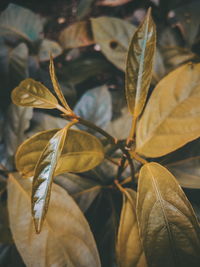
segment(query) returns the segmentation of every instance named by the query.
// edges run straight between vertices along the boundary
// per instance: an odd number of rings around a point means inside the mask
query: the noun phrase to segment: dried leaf
[[[88,45],[92,45],[94,42],[91,31],[90,26],[90,24],[86,21],[81,21],[73,24],[64,29],[60,34],[59,39],[61,45],[64,49],[68,49],[72,48],[88,46]],[[70,35],[70,39],[69,37]]]
[[[70,129],[68,132],[68,136],[67,141],[64,145],[63,150],[56,169],[55,174],[56,175],[67,172],[83,172],[93,168],[103,161],[104,156],[104,152],[103,147],[97,138],[84,131],[79,131]],[[19,147],[16,154],[16,167],[24,176],[29,177],[33,175],[35,166],[42,152],[46,146],[48,142],[59,129],[53,129],[36,134],[32,137],[28,139],[23,143]]]
[[[148,264],[148,266],[152,266],[175,267],[179,266],[186,267],[190,266],[197,267],[199,266],[200,258],[200,241],[199,236],[200,230],[198,222],[191,205],[172,174],[163,167],[157,163],[148,163],[142,167],[139,176],[139,182],[137,204],[137,214],[140,231]]]
[[[148,91],[152,77],[153,66],[153,62],[156,45],[156,32],[155,25],[151,16],[151,11],[150,8],[145,19],[138,28],[133,37],[129,47],[127,59],[126,74],[126,96],[129,109],[136,119],[140,115],[143,109],[146,99]]]
[[[121,19],[109,17],[99,17],[97,18],[92,18],[91,20],[93,33],[95,42],[100,45],[102,52],[107,58],[110,61],[119,69],[125,71],[126,65],[126,58],[129,44],[134,33],[136,29],[133,25]]]
[[[41,231],[42,225],[47,213],[51,193],[51,189],[54,173],[60,157],[63,149],[64,144],[67,138],[68,130],[72,125],[70,122],[67,126],[60,130],[55,133],[48,142],[43,151],[35,167],[34,174],[32,192],[32,213],[37,234]]]
[[[118,233],[117,251],[118,257],[119,266],[126,267],[143,267],[147,266],[145,257],[141,243],[138,227],[136,215],[136,192],[131,189],[125,189],[129,197],[123,194],[123,204],[122,208],[119,228]]]
[[[175,150],[182,146],[188,142],[193,140],[200,136],[200,119],[199,114],[200,108],[199,104],[200,96],[200,64],[195,64],[189,63],[182,66],[169,74],[160,81],[154,90],[152,94],[139,123],[136,134],[136,151],[141,154],[148,157],[159,157]]]
[[[75,200],[78,205],[83,212],[86,212],[90,206],[96,198],[100,192],[102,188],[101,184],[100,184],[96,182],[91,178],[83,177],[70,173],[68,173],[61,176],[59,176],[55,177],[54,181],[59,185],[63,187]]]
[[[43,226],[43,230],[38,236],[35,232],[30,211],[30,203],[31,181],[28,179],[21,179],[15,173],[9,176],[8,187],[8,204],[10,224],[14,240],[19,251],[26,265],[35,267],[38,266],[42,267],[51,266],[69,266],[73,267],[82,266],[86,267],[91,266],[100,266],[98,254],[94,240],[88,224],[75,202],[61,187],[53,184],[49,210],[48,214]]]
[[[62,49],[58,43],[54,41],[46,39],[43,39],[40,45],[39,49],[38,58],[39,56],[39,61],[44,62],[49,60],[49,56],[51,52],[53,58],[54,58],[62,54]]]
[[[52,55],[50,55],[50,62],[49,69],[50,75],[54,90],[58,98],[69,113],[73,113],[72,112],[66,101],[59,84],[56,76],[55,71]]]
[[[40,39],[41,35],[41,33],[43,30],[43,21],[39,15],[37,15],[28,9],[22,7],[14,4],[9,4],[8,8],[1,13],[0,20],[0,35],[7,35],[9,34],[13,36],[14,35],[19,38],[21,39],[21,38],[30,42]]]
[[[12,91],[12,95],[11,95],[13,103],[17,105],[24,106],[30,106],[38,108],[51,109],[57,108],[56,107],[58,103],[57,100],[51,92],[42,84],[32,79],[26,79],[20,83],[18,87],[17,87]]]

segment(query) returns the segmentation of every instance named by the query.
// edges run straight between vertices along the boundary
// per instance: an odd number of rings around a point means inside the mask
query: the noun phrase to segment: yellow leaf
[[[18,87],[15,88],[12,92],[12,100],[14,104],[22,106],[29,106],[38,108],[51,109],[55,109],[58,103],[57,100],[49,90],[42,84],[41,83],[29,78],[30,79],[26,79],[20,83]]]
[[[21,255],[26,266],[38,267],[57,266],[68,266],[72,267],[83,266],[94,266],[100,267],[100,263],[96,245],[88,224],[82,213],[74,201],[65,190],[53,183],[49,210],[43,226],[43,230],[40,234],[36,234],[35,231],[31,214],[31,204],[30,200],[31,190],[31,183],[30,179],[22,179],[16,174],[10,174],[8,181],[8,206],[10,226],[15,243],[20,254]]]
[[[68,136],[67,140],[64,145],[62,152],[55,171],[55,175],[67,172],[83,172],[93,168],[102,162],[104,155],[104,151],[102,145],[97,138],[88,133],[87,132],[69,129],[68,132]],[[59,129],[54,129],[52,130],[44,131],[36,134],[21,144],[18,149],[15,157],[17,170],[18,169],[24,176],[29,177],[34,174],[34,169],[39,157],[50,139]]]
[[[118,260],[119,266],[124,267],[143,267],[147,266],[146,264],[146,260],[140,240],[138,227],[136,215],[136,192],[131,189],[126,189],[127,195],[128,193],[129,198],[125,195],[123,195],[123,204],[120,219],[120,223],[118,232],[117,253]]]
[[[162,156],[177,149],[200,136],[200,107],[199,103],[200,99],[200,64],[195,64],[189,63],[182,66],[169,74],[158,83],[152,94],[139,123],[136,134],[136,151],[141,154],[147,157],[157,157]]]
[[[77,47],[87,46],[93,44],[94,42],[91,31],[89,22],[85,21],[81,21],[73,24],[63,30],[60,35],[59,40],[61,44],[64,49],[76,48]]]
[[[156,45],[156,32],[155,25],[151,16],[151,11],[150,8],[145,19],[138,28],[133,37],[130,44],[127,57],[126,72],[126,96],[129,110],[134,116],[136,118],[140,115],[143,109],[152,77],[153,66],[153,62]]]
[[[67,110],[71,113],[72,113],[72,111],[68,105],[62,92],[60,87],[56,76],[55,71],[52,55],[50,55],[50,65],[49,67],[50,75],[53,86],[55,92],[62,104],[66,109]]]
[[[51,193],[51,188],[54,174],[57,164],[62,152],[64,144],[66,141],[67,133],[68,129],[75,123],[70,123],[65,127],[55,133],[48,142],[43,151],[35,167],[34,174],[32,192],[32,213],[34,220],[36,231],[38,234],[41,230],[42,224],[47,212]]]
[[[139,175],[139,179],[137,203],[137,215],[140,231],[148,266],[177,267],[177,266],[186,267],[190,266],[195,267],[199,267],[200,257],[200,241],[199,236],[200,230],[198,222],[191,205],[172,174],[165,168],[157,163],[152,163],[147,164],[142,167]]]

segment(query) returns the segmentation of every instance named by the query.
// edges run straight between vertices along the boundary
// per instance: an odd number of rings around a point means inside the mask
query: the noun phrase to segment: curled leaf
[[[139,175],[139,182],[137,204],[137,216],[139,224],[140,232],[147,260],[148,266],[178,267],[176,266],[186,267],[190,266],[197,267],[199,266],[200,258],[200,241],[199,237],[200,229],[197,219],[190,203],[187,199],[176,180],[170,172],[162,166],[157,163],[152,163],[145,164],[142,168]]]
[[[11,95],[13,103],[17,105],[24,106],[29,106],[38,108],[51,109],[57,108],[56,107],[58,103],[57,100],[49,90],[42,84],[41,83],[29,78],[30,79],[26,79],[20,83],[18,87],[17,87],[12,91],[12,95]]]
[[[54,174],[57,164],[62,152],[64,144],[66,140],[67,134],[68,129],[72,126],[72,122],[65,127],[59,131],[58,130],[48,142],[39,159],[35,168],[33,181],[32,194],[32,213],[34,220],[36,231],[38,234],[41,230],[42,224],[46,215],[48,208],[51,192],[51,188]]]
[[[155,25],[151,16],[151,11],[150,8],[145,19],[138,28],[133,37],[129,47],[127,59],[126,72],[126,95],[129,111],[133,114],[135,118],[139,116],[143,109],[146,99],[148,91],[152,77],[153,66],[153,62],[156,45],[156,32]]]
[[[83,172],[93,168],[102,162],[104,157],[104,151],[103,147],[97,138],[86,132],[69,129],[68,132],[68,137],[64,145],[62,153],[55,171],[55,175],[67,172]],[[59,129],[50,130],[38,133],[33,136],[20,145],[15,156],[17,170],[18,169],[24,176],[29,177],[34,174],[34,169],[39,157],[49,141]]]
[[[52,55],[50,55],[50,63],[49,67],[50,75],[53,86],[55,92],[62,104],[66,109],[69,113],[73,113],[72,112],[66,101],[64,96],[60,87],[56,76],[55,71]]]
[[[118,257],[119,266],[126,267],[143,267],[147,266],[145,257],[141,243],[138,227],[136,215],[136,192],[131,189],[125,189],[129,197],[123,194],[123,204],[121,213],[120,222],[118,233],[117,251]]]

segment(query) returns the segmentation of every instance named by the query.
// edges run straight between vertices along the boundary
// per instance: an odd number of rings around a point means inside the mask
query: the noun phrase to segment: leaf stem
[[[135,151],[131,151],[131,156],[137,161],[143,164],[143,165],[147,163],[149,162],[147,161],[143,158],[138,155]]]

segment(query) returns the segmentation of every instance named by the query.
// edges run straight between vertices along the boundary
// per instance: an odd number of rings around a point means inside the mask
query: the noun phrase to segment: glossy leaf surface
[[[199,266],[200,256],[200,241],[199,236],[200,230],[198,222],[191,205],[172,174],[162,166],[157,163],[148,163],[142,167],[139,176],[139,182],[137,204],[137,214],[141,236],[147,260],[148,266],[153,266],[174,267],[179,266],[186,267],[191,266],[195,267]]]
[[[124,267],[143,267],[147,266],[145,257],[141,243],[138,227],[136,215],[136,192],[131,189],[126,189],[129,198],[125,195],[123,195],[123,204],[121,213],[120,222],[118,233],[117,251],[118,257],[119,266]]]
[[[72,198],[60,187],[53,184],[49,210],[42,231],[39,235],[35,233],[31,212],[30,193],[31,195],[31,181],[28,179],[22,179],[16,174],[9,176],[8,187],[8,204],[10,224],[14,240],[19,251],[24,261],[26,266],[40,267],[53,266],[70,266],[74,267],[81,266],[85,267],[92,266],[100,266],[98,254],[94,240],[88,224],[80,210]]]
[[[26,79],[19,84],[19,86],[15,88],[12,92],[12,100],[14,104],[22,106],[30,106],[39,108],[52,109],[56,108],[57,103],[58,104],[57,100],[49,90],[42,84],[32,79]]]
[[[51,189],[54,173],[63,148],[65,141],[66,143],[67,132],[71,124],[69,124],[59,131],[55,133],[51,139],[49,140],[38,161],[35,168],[32,189],[32,213],[34,220],[36,231],[38,234],[41,230],[42,224],[47,212],[51,193]]]
[[[61,46],[65,49],[75,48],[78,47],[82,47],[90,45],[94,43],[91,32],[90,25],[87,21],[79,21],[81,22],[77,22],[64,29],[61,33],[59,39]],[[70,39],[69,37],[70,35]]]
[[[100,17],[96,18],[92,18],[91,20],[93,33],[95,42],[100,45],[102,52],[107,58],[110,61],[119,69],[125,71],[127,51],[128,51],[128,46],[135,31],[135,27],[131,24],[127,22],[117,18],[107,17]]]
[[[55,71],[52,55],[50,57],[50,65],[49,67],[50,75],[53,86],[55,92],[62,104],[68,111],[72,111],[71,110],[68,105],[62,92],[56,76]]]
[[[193,140],[200,136],[200,115],[199,117],[200,107],[199,103],[200,99],[200,64],[195,64],[189,63],[182,66],[170,73],[161,80],[156,87],[153,92],[142,116],[139,122],[136,134],[136,151],[141,154],[148,157],[159,157],[175,150],[182,146],[188,142]]]
[[[127,57],[126,74],[126,95],[129,111],[136,117],[138,117],[142,111],[145,103],[148,91],[152,77],[153,66],[153,62],[156,45],[156,32],[155,25],[151,16],[151,12],[149,10],[145,19],[142,23],[138,28],[133,37],[130,44]]]
[[[83,131],[79,131],[70,129],[68,132],[67,142],[65,142],[62,153],[55,171],[55,175],[57,175],[66,172],[83,172],[93,168],[97,165],[103,161],[104,155],[103,147],[97,138]],[[41,154],[48,142],[59,129],[55,129],[46,131],[39,133],[28,139],[18,148],[16,155],[16,167],[24,176],[29,177],[33,175],[35,166]]]

